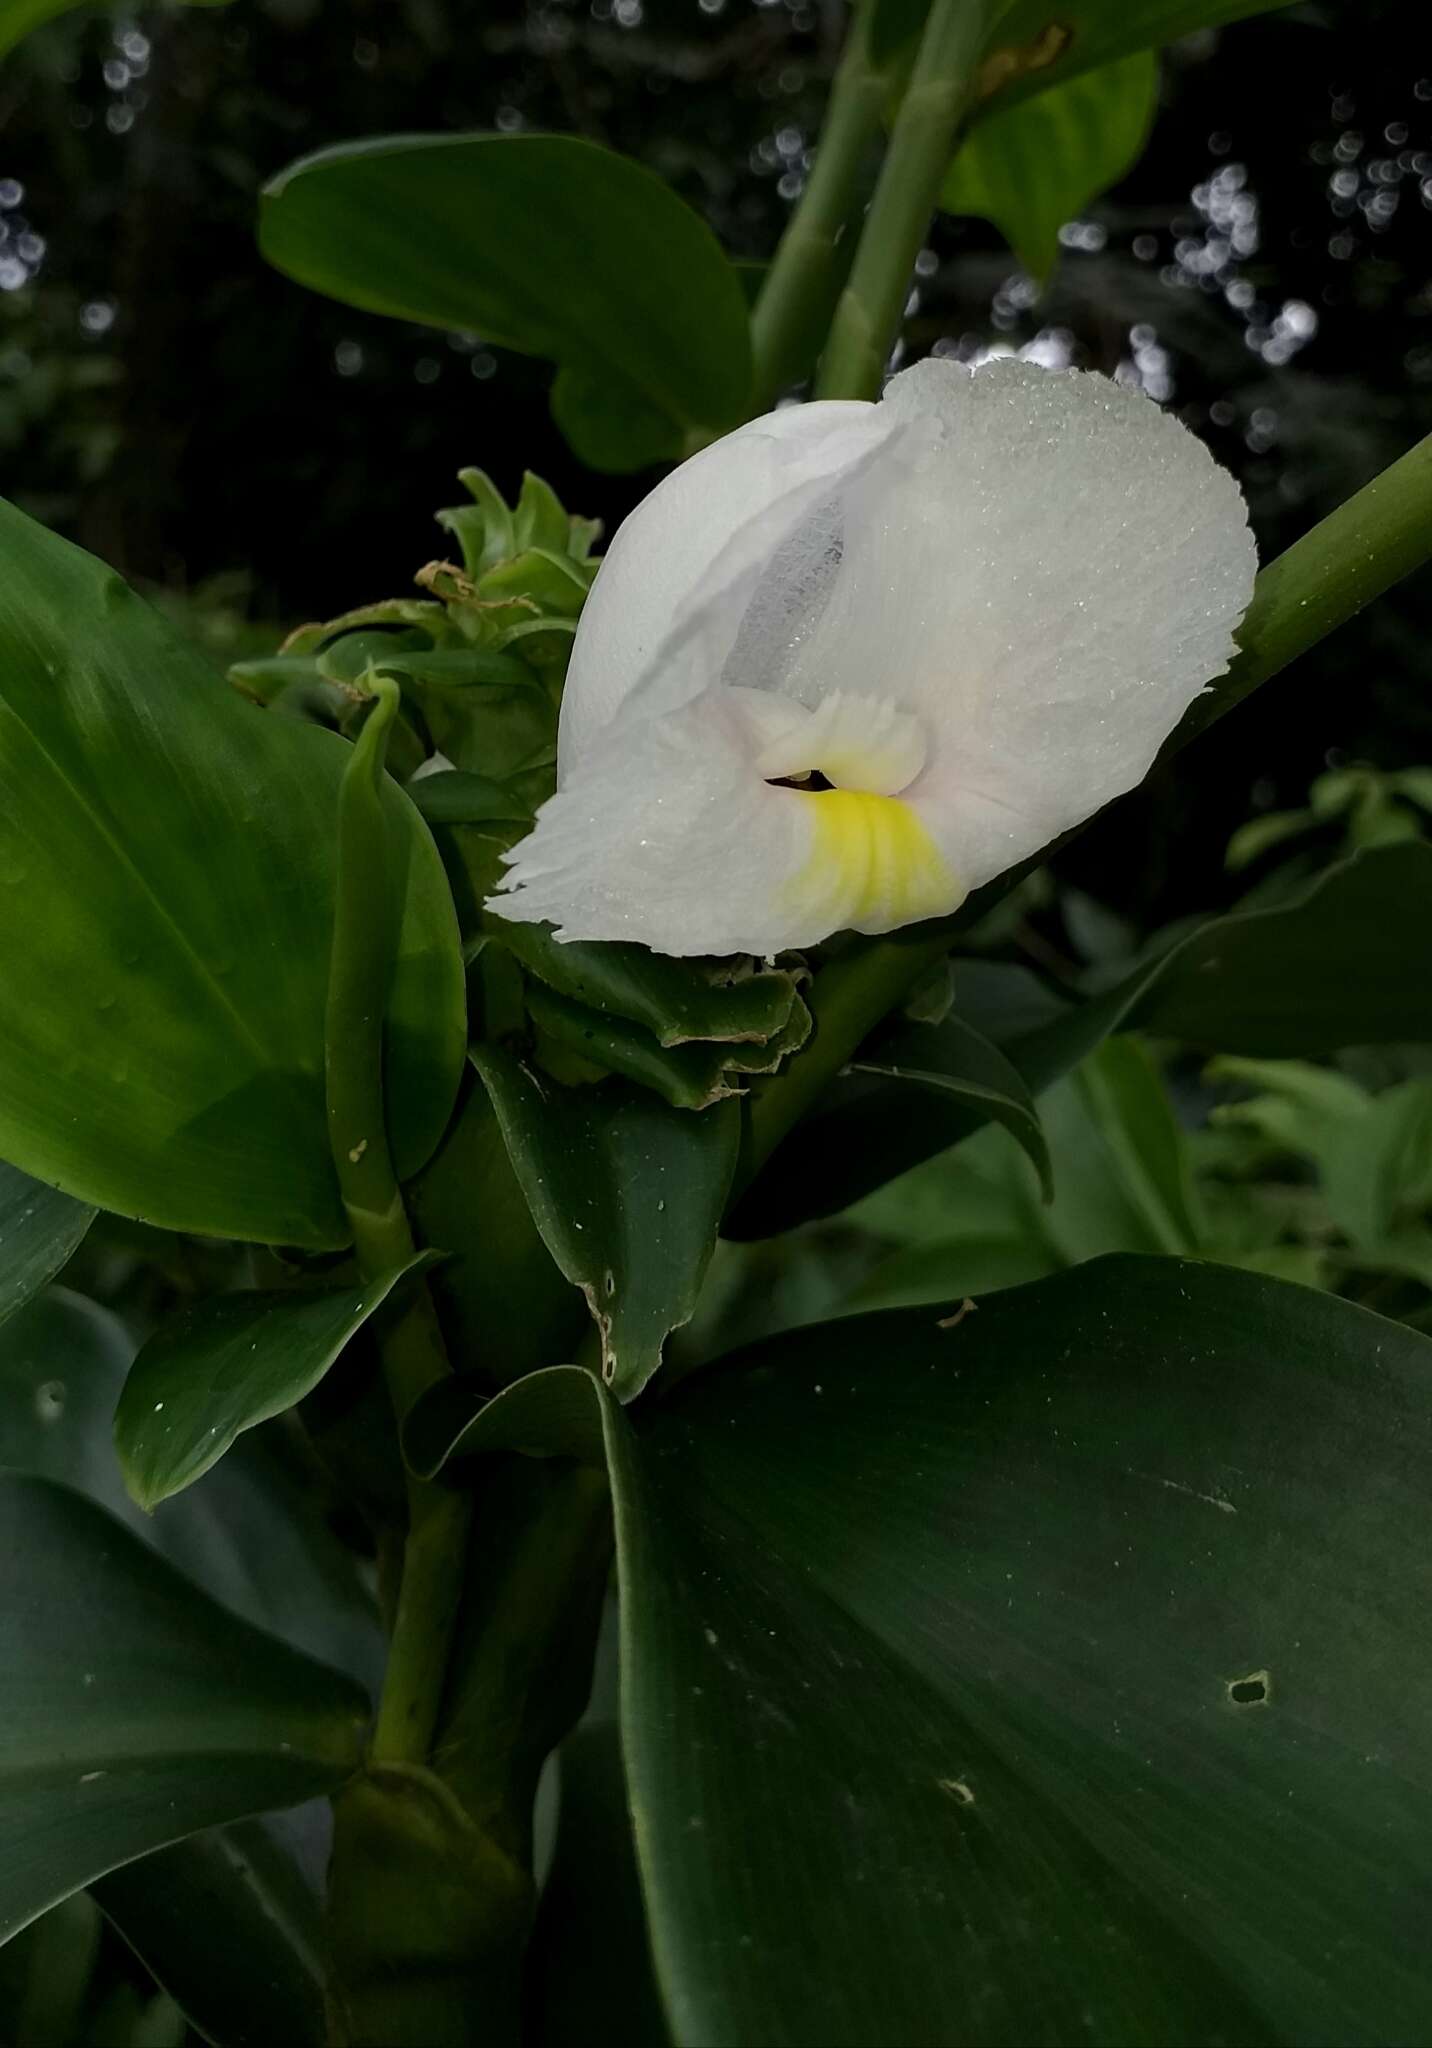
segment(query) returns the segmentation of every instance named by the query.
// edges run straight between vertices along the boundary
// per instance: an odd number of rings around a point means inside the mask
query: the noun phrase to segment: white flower
[[[1097,376],[997,361],[972,373],[949,361],[928,361],[895,378],[880,403],[824,402],[783,409],[747,425],[674,470],[620,527],[597,577],[576,637],[560,722],[558,790],[517,848],[495,908],[506,918],[552,922],[562,939],[637,940],[665,954],[770,953],[813,944],[844,927],[872,934],[952,910],[965,896],[1139,782],[1190,702],[1227,665],[1257,566],[1239,489],[1196,438],[1149,400]]]

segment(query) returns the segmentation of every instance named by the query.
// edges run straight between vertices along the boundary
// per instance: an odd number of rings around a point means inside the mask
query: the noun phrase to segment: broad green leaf
[[[558,942],[546,926],[490,919],[491,930],[528,970],[559,992],[596,1011],[634,1021],[649,1030],[663,1047],[677,1047],[695,1040],[731,1044],[764,1044],[787,1029],[797,1004],[801,976],[784,969],[754,969],[749,959],[673,959],[632,943]]]
[[[325,2040],[322,1928],[318,1898],[300,1871],[277,1819],[207,1830],[111,1873],[90,1887],[96,1903],[203,2037],[226,2048],[321,2048]]]
[[[368,1704],[353,1682],[236,1619],[80,1494],[34,1476],[0,1473],[0,1643],[6,1675],[7,1711],[0,1728],[0,1821],[8,1847],[0,1880],[0,1939],[58,1900],[131,1859],[204,1828],[328,1791],[357,1765]]]
[[[1432,2022],[1422,1901],[1432,1880],[1432,1653],[1424,1624],[1432,1583],[1422,1523],[1432,1475],[1432,1343],[1335,1298],[1186,1261],[1117,1259],[994,1297],[952,1329],[922,1308],[788,1333],[691,1382],[637,1433],[586,1375],[566,1374],[601,1409],[615,1496],[623,1618],[621,1725],[658,1976],[677,2041],[771,2043],[1282,2042],[1422,2040]],[[532,1440],[521,1387],[494,1402],[488,1443]]]
[[[448,769],[419,777],[407,785],[408,794],[424,819],[432,825],[469,825],[490,822],[505,824],[527,824],[532,812],[514,796],[509,786],[488,776]]]
[[[587,1326],[586,1310],[577,1288],[566,1285],[533,1220],[512,1165],[486,1088],[470,1073],[457,1117],[433,1160],[408,1191],[414,1220],[425,1241],[447,1253],[430,1279],[459,1376],[486,1392],[572,1353]]]
[[[0,507],[6,578],[0,602],[0,937],[15,964],[0,993],[0,1151],[21,1169],[90,1203],[176,1229],[322,1249],[341,1246],[349,1235],[328,1150],[323,1083],[324,1016],[333,901],[333,826],[346,743],[312,726],[272,717],[239,700],[171,629],[103,566],[7,507]],[[422,1165],[445,1126],[461,1070],[465,1022],[456,915],[428,832],[395,785],[387,789],[390,836],[406,907],[386,1031],[391,1137],[405,1175]]]
[[[341,146],[301,161],[272,181],[264,195],[259,244],[270,262],[296,280],[351,305],[441,327],[476,330],[490,341],[555,361],[565,373],[557,399],[557,416],[581,449],[609,466],[636,467],[683,453],[692,430],[721,430],[743,417],[751,376],[746,310],[739,280],[707,226],[657,175],[607,149],[571,137],[463,135],[392,138]],[[597,391],[623,424],[593,415]]]
[[[240,1433],[283,1413],[312,1391],[359,1328],[383,1306],[394,1288],[425,1259],[415,1258],[374,1280],[307,1291],[241,1292],[211,1297],[183,1308],[146,1342],[130,1371],[114,1417],[115,1446],[129,1493],[145,1511],[189,1486],[217,1463]]]
[[[55,1277],[86,1235],[96,1211],[0,1162],[0,1324],[11,1317]]]
[[[1023,971],[956,964],[957,1014],[997,1044],[1035,1097],[1086,1057],[1108,1035],[1137,1028],[1215,1052],[1315,1057],[1352,1045],[1432,1041],[1432,952],[1407,941],[1407,933],[1432,927],[1432,844],[1407,843],[1362,854],[1330,868],[1300,895],[1271,907],[1211,918],[1139,964],[1116,985],[1081,1003],[1060,1003]],[[768,1235],[847,1206],[883,1182],[967,1137],[984,1118],[959,1101],[927,1099],[918,1118],[908,1115],[904,1087],[853,1071],[834,1082],[813,1114],[781,1146],[729,1216],[724,1229],[738,1239]]]
[[[1037,1109],[1021,1076],[995,1045],[953,1013],[935,1025],[903,1024],[883,1034],[851,1063],[853,1071],[917,1085],[973,1112],[978,1122],[990,1118],[1003,1125],[1025,1152],[1039,1176],[1047,1199],[1055,1193],[1049,1156]]]
[[[5,54],[42,24],[83,4],[83,0],[4,0],[0,7],[0,57]],[[178,4],[205,6],[222,6],[230,4],[230,0],[178,0]]]
[[[738,1106],[729,1100],[701,1113],[674,1110],[647,1093],[618,1083],[570,1089],[538,1076],[498,1047],[475,1047],[472,1058],[490,1095],[516,1177],[548,1249],[565,1276],[582,1290],[600,1332],[603,1374],[625,1400],[635,1395],[659,1367],[666,1336],[689,1319],[710,1257],[735,1166],[740,1131]]]
[[[1105,67],[1087,72],[978,124],[958,152],[940,193],[941,209],[955,215],[978,215],[1000,229],[1026,271],[1045,283],[1058,260],[1060,227],[1127,174],[1143,151],[1158,102],[1158,72],[1153,52],[1141,51]]]

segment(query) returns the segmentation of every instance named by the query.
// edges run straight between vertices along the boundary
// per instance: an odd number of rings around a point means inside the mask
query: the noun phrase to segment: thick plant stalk
[[[1260,572],[1250,606],[1237,636],[1240,649],[1225,678],[1195,703],[1163,749],[1163,759],[1179,750],[1237,703],[1402,578],[1432,559],[1432,440],[1428,436]],[[978,892],[950,918],[851,946],[819,972],[808,995],[817,1026],[809,1045],[752,1101],[736,1192],[748,1185],[765,1161],[850,1059],[859,1044],[948,950],[955,935],[982,916],[1053,849],[1048,848]]]
[[[817,380],[817,397],[871,399],[877,397],[887,360],[899,330],[915,261],[929,226],[972,89],[976,64],[993,11],[980,0],[934,0],[863,230],[850,277],[839,301]]]
[[[870,0],[863,0],[853,15],[806,185],[788,223],[751,314],[754,367],[753,412],[763,412],[773,405],[781,390],[804,374],[830,319],[846,273],[865,160],[879,130],[888,79],[872,62],[869,37]]]
[[[330,1143],[361,1272],[372,1278],[410,1260],[416,1251],[389,1150],[382,1085],[383,1023],[400,911],[390,862],[381,791],[387,738],[400,698],[391,678],[373,678],[376,701],[356,745],[341,785],[338,831],[338,882],[326,1030],[326,1092]],[[390,1654],[371,1751],[376,1761],[415,1764],[426,1759],[439,1712],[450,1643],[460,1604],[469,1505],[463,1495],[409,1478],[409,1520]],[[437,1315],[425,1283],[418,1281],[403,1312],[380,1331],[380,1353],[398,1423],[419,1396],[449,1371]]]

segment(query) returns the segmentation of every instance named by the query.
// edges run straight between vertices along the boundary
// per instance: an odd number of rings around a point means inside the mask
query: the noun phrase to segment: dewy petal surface
[[[939,913],[1142,779],[1160,744],[1201,688],[1226,667],[1257,564],[1240,492],[1192,435],[1149,400],[1098,377],[999,361],[976,371],[935,360],[895,378],[880,404],[797,407],[753,423],[674,472],[619,531],[579,629],[562,715],[558,793],[513,855],[502,914],[553,922],[567,938],[631,938],[672,953],[778,950],[811,944],[845,926],[874,933]],[[836,789],[773,788],[767,779],[826,769]]]
[[[866,401],[831,401],[787,407],[747,424],[677,467],[624,520],[605,555],[582,616],[563,695],[558,772],[563,779],[602,728],[635,697],[645,710],[674,709],[718,679],[755,586],[775,549],[823,502],[829,500],[898,433],[899,423]]]

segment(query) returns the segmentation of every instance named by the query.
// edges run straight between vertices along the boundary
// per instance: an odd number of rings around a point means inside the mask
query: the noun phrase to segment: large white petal
[[[974,371],[934,359],[894,379],[879,408],[913,427],[917,464],[871,468],[846,492],[841,566],[821,615],[781,686],[811,705],[834,690],[879,691],[929,722],[930,761],[908,794],[969,887],[1003,871],[1141,780],[1181,713],[1232,657],[1233,633],[1250,597],[1257,560],[1239,488],[1192,433],[1146,398],[1087,372],[1054,373],[1003,360]]]
[[[762,573],[783,540],[899,434],[899,421],[879,407],[860,401],[832,401],[785,408],[749,423],[680,465],[622,522],[604,558],[579,624],[565,686],[559,737],[559,780],[564,783],[599,731],[640,690],[644,712],[677,707],[717,680]]]

